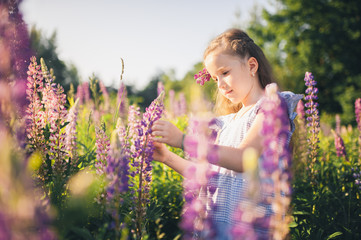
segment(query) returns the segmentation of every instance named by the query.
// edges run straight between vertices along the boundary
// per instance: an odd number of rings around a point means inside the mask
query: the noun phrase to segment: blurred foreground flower
[[[194,119],[190,120],[188,132],[185,141],[185,152],[196,162],[188,168],[184,174],[184,193],[185,203],[183,207],[183,212],[182,219],[180,226],[184,231],[184,239],[194,239],[195,236],[201,239],[212,239],[216,238],[216,232],[214,228],[212,219],[208,211],[217,207],[212,203],[210,194],[213,195],[215,190],[215,185],[210,180],[215,174],[209,163],[215,164],[218,162],[217,145],[214,145],[217,135],[215,129],[213,128],[214,120],[209,121],[204,119]]]

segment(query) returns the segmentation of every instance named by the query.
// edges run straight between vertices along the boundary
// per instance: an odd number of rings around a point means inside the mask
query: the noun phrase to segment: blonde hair
[[[221,49],[225,53],[233,56],[237,56],[243,59],[253,57],[257,60],[258,64],[258,75],[260,86],[264,89],[266,85],[275,81],[273,76],[272,69],[268,61],[260,47],[256,45],[252,39],[243,31],[239,29],[232,28],[224,32],[211,41],[206,49],[204,53],[204,60],[213,51]],[[226,98],[217,90],[216,95],[216,101],[214,109],[217,115],[224,115],[237,112],[242,108],[242,103],[234,104]]]

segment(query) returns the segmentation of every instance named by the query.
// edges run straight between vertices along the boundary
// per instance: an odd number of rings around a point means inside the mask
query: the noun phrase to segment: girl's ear
[[[251,57],[249,58],[247,63],[248,63],[249,70],[251,75],[253,76],[257,73],[258,69],[258,61],[255,59],[257,58]]]

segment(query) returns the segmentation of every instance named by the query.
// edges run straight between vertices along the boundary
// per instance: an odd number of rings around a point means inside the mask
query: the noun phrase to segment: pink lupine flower
[[[32,57],[28,72],[27,71],[28,76],[27,80],[28,80],[26,93],[29,104],[26,110],[26,125],[27,123],[26,131],[29,144],[32,151],[37,150],[44,151],[44,140],[43,129],[45,126],[45,122],[43,118],[44,114],[42,110],[43,106],[42,107],[41,100],[39,94],[43,89],[43,76],[40,67],[37,63],[35,57]]]
[[[280,97],[277,92],[277,84],[271,84],[266,87],[266,99],[262,106],[262,110],[265,116],[262,132],[264,139],[264,148],[262,158],[263,163],[260,167],[261,186],[262,196],[260,203],[263,204],[271,204],[274,212],[270,217],[270,221],[267,220],[267,215],[260,219],[262,222],[270,224],[271,228],[272,239],[282,239],[288,234],[289,228],[288,229],[289,218],[287,214],[290,202],[291,188],[290,182],[291,174],[290,176],[291,159],[290,150],[288,145],[291,134],[289,131],[289,121],[287,113],[287,105],[283,98]]]
[[[336,150],[336,155],[339,157],[344,157],[347,162],[348,160],[344,143],[342,138],[338,132],[332,130],[332,132],[334,136],[334,142]]]
[[[110,103],[109,96],[108,92],[105,86],[102,81],[99,81],[99,83],[100,91],[102,92],[104,100],[104,107],[106,111],[108,111],[110,107]]]
[[[97,125],[95,129],[96,133],[96,152],[97,156],[96,157],[96,161],[95,165],[97,174],[102,175],[105,171],[106,166],[107,168],[107,160],[109,153],[110,143],[109,139],[104,130],[103,127],[98,127]]]
[[[138,185],[136,191],[136,195],[134,199],[135,203],[135,210],[136,218],[135,222],[136,226],[136,234],[138,239],[143,235],[142,229],[146,207],[149,202],[149,198],[150,184],[152,180],[152,167],[151,163],[154,150],[153,142],[150,135],[152,131],[151,129],[154,122],[160,118],[163,112],[164,106],[163,102],[164,94],[163,91],[150,105],[146,110],[142,117],[141,121],[137,122],[138,128],[133,128],[132,131],[134,142],[132,155],[133,159],[132,165],[134,170],[131,174],[132,177],[138,176]]]
[[[69,113],[67,119],[68,124],[65,128],[66,135],[65,139],[65,143],[66,149],[70,157],[71,161],[71,165],[76,168],[78,161],[77,144],[76,139],[77,141],[77,132],[76,127],[77,123],[78,107],[79,99],[77,99],[74,104],[69,111]]]
[[[355,112],[357,125],[359,133],[358,141],[359,145],[359,159],[361,159],[361,98],[357,98],[359,99],[356,99],[355,104]]]
[[[67,119],[67,111],[65,107],[66,100],[66,96],[62,87],[58,84],[53,83],[53,78],[49,72],[47,67],[43,59],[41,59],[41,64],[43,75],[46,81],[43,93],[43,97],[42,102],[44,104],[46,121],[49,125],[50,136],[49,137],[49,146],[48,153],[50,160],[54,160],[54,163],[52,167],[54,172],[60,176],[63,176],[66,169],[66,163],[68,160],[68,155],[66,151],[65,137],[65,133],[60,131],[65,124],[65,120]]]
[[[183,209],[184,212],[180,226],[185,232],[184,239],[193,239],[194,236],[204,239],[216,238],[216,233],[213,227],[213,222],[206,207],[215,208],[211,200],[212,197],[208,194],[214,195],[215,186],[208,180],[214,176],[215,172],[212,171],[209,163],[216,164],[218,161],[217,147],[214,143],[216,136],[216,129],[213,128],[214,121],[200,120],[190,120],[189,129],[185,144],[185,152],[190,156],[196,159],[197,164],[193,165],[187,169],[184,175],[184,191],[185,203]]]
[[[179,115],[185,115],[187,112],[187,106],[186,99],[184,93],[180,93],[179,98]]]
[[[80,84],[77,86],[76,99],[78,99],[79,103],[79,105],[82,105],[84,101],[84,93],[83,89],[82,84]]]
[[[90,99],[91,99],[90,94],[89,82],[84,82],[82,85],[82,87],[83,91],[82,89],[84,96],[84,102],[85,104],[89,103]]]
[[[198,84],[203,85],[204,85],[205,82],[209,81],[211,77],[206,68],[205,68],[202,70],[197,74],[195,74],[194,78]]]
[[[126,104],[127,98],[127,92],[126,87],[123,82],[122,82],[120,87],[118,91],[117,98],[117,103],[119,114],[119,116],[122,116],[126,114],[126,108],[127,102]]]
[[[355,112],[356,120],[358,128],[358,129],[361,133],[361,98],[357,98],[359,99],[356,99],[355,104]]]

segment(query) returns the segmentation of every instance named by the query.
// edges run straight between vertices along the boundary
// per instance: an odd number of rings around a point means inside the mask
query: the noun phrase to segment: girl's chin
[[[227,98],[228,100],[232,102],[232,104],[238,104],[242,102],[238,99],[234,98]]]

